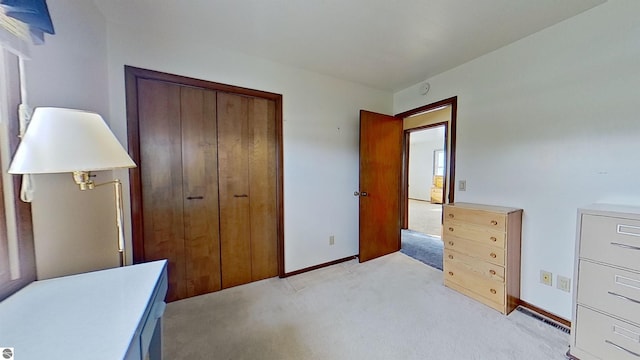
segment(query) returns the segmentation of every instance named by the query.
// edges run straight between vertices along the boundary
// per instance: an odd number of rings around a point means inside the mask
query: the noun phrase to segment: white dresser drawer
[[[640,325],[640,274],[589,262],[581,259],[579,266],[580,275],[578,281],[578,290],[577,300],[578,304],[585,305],[602,310]]]
[[[603,262],[635,270],[640,271],[640,221],[622,218],[601,216],[587,214],[583,214],[582,217],[580,257]]]
[[[640,328],[631,324],[613,318],[581,306],[578,306],[577,311],[576,346],[580,351],[584,351],[598,359],[607,360],[636,360],[640,359]]]

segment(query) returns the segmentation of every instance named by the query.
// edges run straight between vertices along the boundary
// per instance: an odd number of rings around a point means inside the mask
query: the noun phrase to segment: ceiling
[[[129,24],[135,27],[144,26],[159,36],[188,39],[199,46],[212,46],[268,59],[288,65],[390,91],[400,90],[527,36],[607,1],[604,0],[319,0],[94,0],[109,22],[115,24]]]

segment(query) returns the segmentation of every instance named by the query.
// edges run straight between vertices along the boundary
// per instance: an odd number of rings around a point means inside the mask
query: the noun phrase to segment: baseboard
[[[317,265],[290,272],[286,273],[285,273],[279,278],[284,278],[315,270],[326,267],[334,265],[351,260],[357,258],[357,255],[352,255],[354,256],[351,256],[336,260]]]
[[[549,312],[527,302],[520,299],[517,304],[529,310],[547,318],[556,322],[570,329],[571,327],[571,321],[567,320]]]

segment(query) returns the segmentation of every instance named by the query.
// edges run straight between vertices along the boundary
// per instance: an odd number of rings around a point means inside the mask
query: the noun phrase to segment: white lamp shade
[[[93,171],[135,167],[135,164],[101,117],[96,113],[72,109],[45,107],[40,107],[35,109],[26,132],[18,148],[8,171],[12,174],[27,174],[58,173],[78,171]]]

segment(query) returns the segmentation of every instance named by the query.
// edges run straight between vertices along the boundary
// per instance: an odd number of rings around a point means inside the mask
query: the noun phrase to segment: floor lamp
[[[101,117],[95,113],[72,109],[45,107],[35,108],[27,129],[21,141],[8,171],[11,174],[72,173],[74,180],[81,190],[90,190],[103,185],[113,184],[115,189],[116,221],[118,236],[118,249],[121,267],[126,264],[126,259],[123,224],[122,186],[120,180],[116,179],[105,183],[96,184],[90,178],[90,171],[111,170],[119,168],[133,168],[135,164]]]

